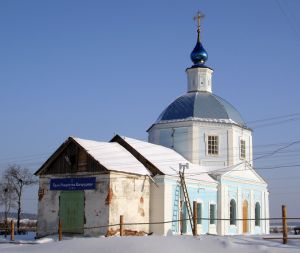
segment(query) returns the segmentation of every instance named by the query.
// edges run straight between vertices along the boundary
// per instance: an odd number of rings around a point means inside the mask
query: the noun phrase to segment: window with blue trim
[[[210,224],[216,224],[216,219],[215,221],[216,217],[216,205],[214,204],[210,204]]]
[[[260,208],[261,210],[259,202],[256,202],[255,207],[255,226],[260,226],[260,211],[261,213]]]
[[[230,204],[230,225],[236,225],[236,201],[233,199],[231,199]]]
[[[202,224],[202,203],[197,203],[197,224]]]

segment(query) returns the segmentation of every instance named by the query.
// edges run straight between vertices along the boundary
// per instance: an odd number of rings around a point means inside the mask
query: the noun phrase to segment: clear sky
[[[143,1],[139,0],[117,1],[77,1],[73,0],[25,1],[2,0],[0,6],[0,173],[10,164],[16,163],[35,171],[69,135],[107,142],[115,133],[146,140],[147,136],[146,130],[156,119],[162,110],[177,97],[186,92],[186,78],[185,69],[192,65],[189,56],[196,42],[196,26],[192,18],[199,9],[207,15],[202,24],[202,42],[209,55],[207,65],[214,69],[213,91],[233,104],[254,129],[253,136],[255,158],[300,139],[299,129],[299,107],[300,80],[299,76],[300,42],[300,1],[296,0],[226,0],[189,0]],[[270,184],[271,216],[279,216],[281,203],[287,204],[289,216],[299,216],[300,144],[296,143],[282,152],[257,160],[254,167],[261,168],[272,167],[273,169],[257,170]],[[37,187],[27,190],[24,200],[24,211],[36,213],[37,201]],[[298,113],[288,118],[280,118],[282,124],[273,124],[269,121],[250,122],[254,120],[286,115]],[[254,128],[263,123],[267,125]]]

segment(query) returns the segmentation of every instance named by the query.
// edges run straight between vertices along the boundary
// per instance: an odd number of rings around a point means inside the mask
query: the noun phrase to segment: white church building
[[[58,223],[61,219],[64,232],[92,235],[117,233],[117,228],[104,226],[118,223],[119,215],[124,215],[126,223],[144,223],[127,227],[128,231],[140,231],[162,235],[171,232],[175,234],[183,233],[192,234],[188,218],[187,209],[179,178],[179,164],[189,166],[185,171],[185,180],[190,202],[197,201],[198,220],[197,225],[199,234],[209,233],[222,235],[245,234],[269,234],[269,195],[267,184],[253,167],[252,131],[246,125],[239,112],[227,101],[213,93],[213,84],[212,80],[213,70],[205,65],[208,56],[200,41],[200,24],[198,23],[198,34],[196,46],[191,54],[192,66],[186,69],[187,79],[187,92],[173,101],[160,115],[155,123],[147,130],[149,135],[147,142],[117,135],[109,142],[101,142],[69,137],[42,166],[35,174],[40,177],[39,190],[38,221],[37,236],[44,236],[57,230]],[[182,212],[184,223],[174,222],[158,223],[164,221],[178,221]]]

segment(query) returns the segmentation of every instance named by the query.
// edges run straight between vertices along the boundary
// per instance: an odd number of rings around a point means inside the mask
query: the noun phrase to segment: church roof
[[[240,114],[230,103],[218,96],[208,92],[196,91],[198,92],[189,92],[181,96],[171,103],[161,114],[155,123],[159,123],[177,120],[197,119],[205,121],[216,121],[226,123],[231,123],[246,127],[245,123]]]
[[[125,141],[128,144],[141,155],[161,171],[165,175],[178,177],[179,169],[179,164],[189,164],[189,168],[186,171],[186,179],[191,179],[197,180],[204,181],[208,183],[214,183],[216,182],[213,178],[208,175],[207,170],[204,166],[199,166],[201,165],[191,163],[187,160],[181,155],[174,150],[166,147],[135,139],[127,137],[122,137],[117,135],[111,140],[117,142],[121,139]],[[188,174],[189,175],[194,175],[189,178]]]

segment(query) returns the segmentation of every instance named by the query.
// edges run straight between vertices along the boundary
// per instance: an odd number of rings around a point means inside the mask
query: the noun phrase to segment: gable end
[[[44,175],[57,174],[71,174],[83,172],[100,172],[107,171],[107,169],[86,152],[86,150],[82,147],[71,137],[69,137],[49,158],[35,173],[36,176]]]

